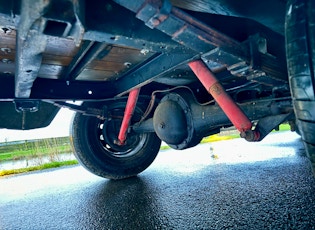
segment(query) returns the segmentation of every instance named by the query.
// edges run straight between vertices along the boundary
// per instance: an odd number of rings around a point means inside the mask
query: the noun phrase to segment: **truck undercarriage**
[[[247,141],[259,141],[282,123],[289,122],[293,131],[297,130],[301,135],[311,162],[315,154],[315,120],[313,54],[314,50],[313,1],[250,1],[214,0],[183,1],[171,0],[114,0],[110,1],[56,0],[52,1],[38,0],[19,1],[0,1],[0,79],[1,83],[0,98],[0,128],[15,129],[32,129],[48,126],[61,107],[69,108],[77,112],[73,120],[71,137],[76,157],[92,173],[106,178],[119,179],[137,175],[151,164],[159,151],[161,140],[174,149],[185,149],[198,145],[203,137],[219,133],[221,128],[234,126]]]

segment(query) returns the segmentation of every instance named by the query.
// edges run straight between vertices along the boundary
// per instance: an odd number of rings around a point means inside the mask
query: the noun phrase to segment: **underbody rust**
[[[36,0],[16,1],[11,5],[0,0],[0,17],[2,21],[0,41],[1,50],[0,77],[5,87],[0,92],[0,99],[6,109],[8,101],[19,112],[10,119],[0,120],[0,126],[6,128],[17,128],[15,124],[19,124],[23,114],[41,114],[43,108],[50,107],[52,116],[47,123],[42,121],[42,126],[48,125],[61,106],[86,115],[92,116],[104,121],[112,118],[106,109],[110,103],[121,102],[126,104],[125,111],[119,133],[115,140],[117,144],[123,146],[130,133],[149,133],[156,132],[160,139],[168,140],[171,147],[179,150],[197,145],[204,136],[216,133],[223,127],[235,126],[246,140],[259,141],[282,122],[290,121],[293,125],[294,118],[289,90],[284,48],[276,46],[274,40],[285,40],[279,26],[282,22],[276,17],[278,21],[271,23],[254,16],[239,12],[231,0],[225,2],[233,7],[219,8],[220,0],[212,1],[218,4],[202,1],[197,4],[195,1],[155,0],[68,1],[64,0],[52,1]],[[133,112],[139,104],[147,109],[140,122],[132,123]],[[181,129],[173,130],[163,126],[170,123],[166,120],[177,114],[181,118],[175,126]],[[22,129],[30,129],[41,125],[28,119],[29,125],[23,125]],[[250,29],[241,33],[231,33],[246,25]],[[230,15],[237,17],[238,25]],[[68,101],[82,102],[84,103],[72,103]],[[276,117],[270,122],[269,117]],[[277,1],[277,5],[283,5]]]

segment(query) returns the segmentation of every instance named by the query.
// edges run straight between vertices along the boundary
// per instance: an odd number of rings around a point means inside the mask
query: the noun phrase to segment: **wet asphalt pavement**
[[[307,159],[303,156],[305,152],[298,136],[293,133],[281,133],[268,136],[266,140],[261,143],[247,143],[242,139],[199,145],[193,149],[182,151],[162,151],[151,167],[137,177],[120,181],[112,181],[94,176],[78,166],[0,178],[0,229],[189,229],[315,229],[315,181],[311,174],[310,165]]]

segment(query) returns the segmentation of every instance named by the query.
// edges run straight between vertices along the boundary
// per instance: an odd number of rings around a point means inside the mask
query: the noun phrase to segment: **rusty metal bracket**
[[[19,112],[37,112],[39,108],[40,104],[40,100],[24,99],[15,99],[14,102],[16,111]]]
[[[166,1],[156,0],[149,1],[145,0],[135,0],[131,1],[119,0],[113,0],[118,4],[136,13],[138,18],[143,21],[148,27],[152,26],[170,37],[179,44],[192,50],[199,53],[209,52],[211,50],[217,47],[223,47],[230,48],[236,54],[243,56],[247,56],[247,52],[243,44],[224,34],[219,32],[187,14],[183,11],[175,7],[171,7]],[[147,25],[148,20],[150,25]]]
[[[258,81],[263,84],[270,85],[280,83],[282,84],[287,81],[287,72],[285,64],[278,58],[266,53],[266,40],[258,35],[254,35],[247,41],[241,43],[195,18],[176,7],[172,7],[170,12],[161,13],[161,6],[166,3],[159,0],[135,0],[131,1],[117,0],[113,0],[118,4],[136,13],[138,18],[144,22],[149,27],[158,30],[167,35],[183,47],[185,47],[200,54],[203,60],[208,62],[209,67],[215,66],[217,68],[224,67],[228,69],[232,75],[246,78],[249,80]],[[221,53],[225,56],[220,56]]]
[[[145,22],[146,26],[147,26],[152,29],[156,27],[162,22],[166,20],[171,12],[172,6],[172,4],[168,1],[170,0],[163,0],[162,3],[161,7],[159,7],[159,2],[153,2],[149,1],[145,3],[141,9],[138,12],[136,16],[139,19]]]
[[[21,2],[21,13],[19,22],[17,28],[16,47],[15,84],[15,98],[30,98],[33,84],[37,77],[42,63],[42,55],[51,37],[72,37],[77,45],[80,44],[84,31],[82,19],[84,18],[81,11],[82,5],[82,0],[74,1],[69,4],[66,2],[38,0],[26,0]]]
[[[282,123],[285,121],[291,120],[294,116],[294,113],[288,113],[286,114],[282,114],[271,116],[265,117],[259,120],[255,128],[255,132],[257,132],[260,134],[259,139],[255,139],[250,137],[250,135],[249,135],[244,138],[248,141],[260,141],[269,134],[272,130],[276,128]]]
[[[21,18],[18,27],[18,32],[16,40],[16,44],[17,50],[15,60],[16,60],[15,91],[15,97],[20,98],[30,98],[31,90],[33,83],[37,76],[41,65],[42,59],[42,52],[46,49],[47,39],[42,34],[40,30],[43,30],[43,26],[44,22],[42,16],[48,7],[48,3],[42,0],[38,0],[34,1],[27,0],[22,2]],[[36,10],[32,9],[35,8]]]

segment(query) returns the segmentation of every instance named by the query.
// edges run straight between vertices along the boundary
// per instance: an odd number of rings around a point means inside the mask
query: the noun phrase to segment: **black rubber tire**
[[[87,116],[80,113],[76,113],[73,120],[71,130],[71,141],[75,156],[80,163],[89,171],[96,175],[110,179],[122,179],[135,176],[150,166],[159,152],[161,141],[155,133],[146,133],[140,134],[132,133],[128,133],[126,145],[122,146],[117,145],[115,141],[117,139],[124,112],[125,103],[114,103],[106,107],[107,111],[112,115],[110,119],[103,121],[95,117]],[[133,120],[138,119],[139,121],[142,111],[138,108],[136,108]]]
[[[286,23],[285,27],[287,60],[289,80],[298,129],[303,140],[306,150],[308,156],[312,162],[313,172],[315,172],[315,90],[315,71],[314,73],[315,65],[315,0],[289,0],[287,4]]]

